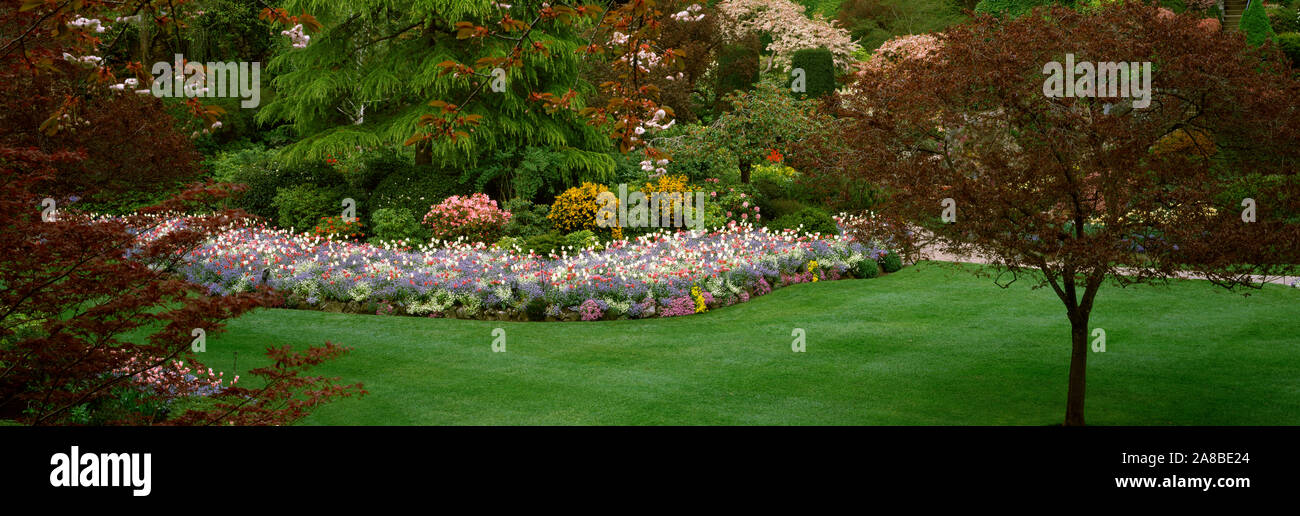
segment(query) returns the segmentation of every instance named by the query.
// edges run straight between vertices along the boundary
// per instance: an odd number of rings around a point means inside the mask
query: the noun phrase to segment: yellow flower
[[[702,313],[708,310],[707,306],[703,297],[699,286],[693,286],[691,290],[691,296],[695,302],[695,313]]]

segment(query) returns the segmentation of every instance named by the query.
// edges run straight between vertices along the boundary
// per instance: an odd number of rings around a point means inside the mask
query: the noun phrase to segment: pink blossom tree
[[[788,65],[792,54],[799,49],[824,47],[831,51],[837,67],[844,68],[852,62],[852,54],[860,48],[852,39],[848,30],[836,26],[834,21],[827,21],[821,14],[814,14],[811,18],[803,13],[805,8],[789,0],[726,0],[717,5],[720,14],[727,21],[719,24],[726,38],[735,40],[753,33],[769,33],[773,39],[766,49],[770,54],[766,67],[769,71],[774,65]]]

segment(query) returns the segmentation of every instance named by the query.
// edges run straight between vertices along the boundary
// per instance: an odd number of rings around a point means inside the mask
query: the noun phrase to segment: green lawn
[[[1063,419],[1069,341],[1064,309],[1049,289],[1032,290],[1021,282],[1004,291],[990,281],[934,264],[922,264],[882,278],[795,285],[746,303],[691,317],[590,323],[513,323],[341,314],[288,310],[263,310],[230,322],[227,334],[209,338],[205,363],[230,371],[233,351],[239,351],[239,373],[261,363],[261,350],[270,344],[310,345],[329,340],[354,347],[354,352],[321,368],[322,373],[365,384],[370,396],[336,402],[320,409],[304,423],[324,425],[673,424],[1054,425]],[[1246,298],[1197,281],[1179,281],[1169,287],[1102,288],[1092,326],[1106,329],[1108,351],[1090,356],[1087,413],[1089,425],[1300,425],[1300,290],[1273,286]],[[807,352],[791,352],[791,332],[797,327],[806,331]],[[493,328],[507,331],[507,352],[492,353]]]

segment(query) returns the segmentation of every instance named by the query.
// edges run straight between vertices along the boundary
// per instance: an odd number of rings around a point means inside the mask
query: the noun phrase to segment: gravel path
[[[921,259],[938,261],[979,264],[988,264],[992,261],[977,255],[956,255],[945,252],[933,246],[927,246],[921,250]],[[1252,281],[1292,286],[1300,285],[1300,276],[1252,276]],[[1187,272],[1178,275],[1178,277],[1184,279],[1205,280],[1206,278],[1203,274],[1192,272]]]

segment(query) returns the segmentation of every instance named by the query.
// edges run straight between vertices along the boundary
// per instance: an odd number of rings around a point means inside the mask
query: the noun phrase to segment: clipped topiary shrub
[[[717,60],[717,77],[716,92],[719,98],[736,90],[750,91],[758,81],[760,56],[758,42],[752,38],[740,44],[724,46],[719,52]]]
[[[896,272],[902,268],[902,261],[900,255],[894,251],[889,251],[878,261],[883,272],[890,273]]]
[[[1265,41],[1276,37],[1262,3],[1255,1],[1246,9],[1241,18],[1239,27],[1245,34],[1248,43],[1256,46],[1261,45]]]
[[[767,228],[778,231],[788,229],[795,229],[805,233],[819,233],[825,235],[831,235],[838,234],[838,227],[831,215],[820,209],[812,207],[805,207],[793,213],[776,218]]]
[[[819,98],[836,90],[835,70],[832,52],[825,48],[799,50],[794,53],[792,59],[792,70],[803,69],[806,90],[802,93],[796,92],[798,98]]]

